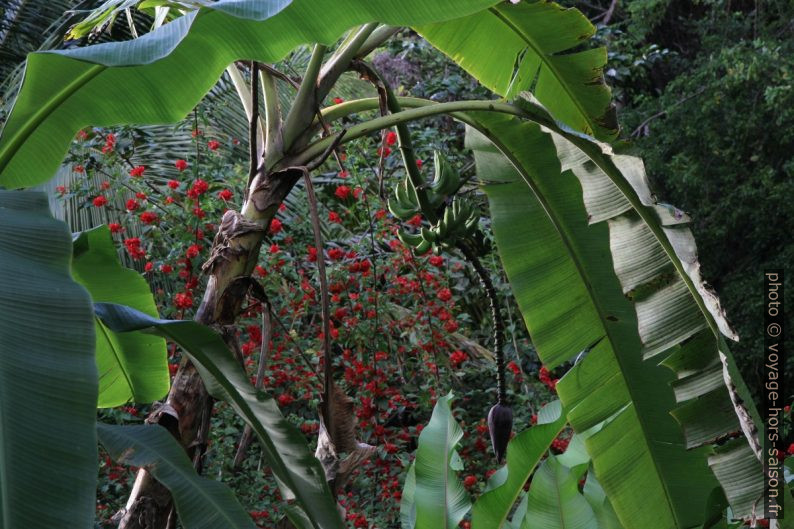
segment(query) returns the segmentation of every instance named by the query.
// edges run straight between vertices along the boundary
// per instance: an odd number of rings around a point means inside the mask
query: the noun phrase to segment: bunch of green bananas
[[[427,185],[425,189],[430,207],[435,210],[443,204],[448,196],[453,195],[460,186],[460,175],[439,152],[434,151],[434,179]],[[405,220],[419,213],[424,213],[427,218],[429,212],[422,212],[417,195],[417,191],[407,176],[396,185],[393,195],[388,202],[389,211],[396,217]]]
[[[408,246],[413,248],[417,255],[421,255],[433,248],[437,253],[443,248],[449,249],[455,246],[457,241],[474,237],[477,232],[479,221],[479,214],[469,201],[456,196],[445,209],[442,217],[436,224],[429,228],[421,227],[419,232],[414,234],[408,233],[401,229],[397,232],[399,239]]]

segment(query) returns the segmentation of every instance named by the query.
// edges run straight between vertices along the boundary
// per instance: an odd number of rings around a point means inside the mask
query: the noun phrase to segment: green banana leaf
[[[604,81],[602,70],[607,61],[606,48],[594,48],[575,51],[594,34],[595,28],[582,13],[572,8],[565,9],[555,3],[543,1],[523,2],[514,5],[504,2],[478,13],[446,22],[419,26],[416,30],[434,46],[447,55],[488,88],[511,101],[520,91],[531,90],[540,102],[546,106],[555,118],[579,131],[600,139],[611,139],[617,135],[617,121],[611,103],[610,91]]]
[[[623,529],[603,489],[597,480],[593,472],[588,472],[582,492],[585,498],[588,502],[594,513],[600,529]]]
[[[366,22],[377,21],[392,25],[420,25],[472,14],[495,4],[496,0],[403,0],[222,0],[208,4],[134,40],[29,55],[22,88],[0,138],[0,185],[8,187],[32,186],[49,180],[59,165],[75,132],[87,126],[113,126],[123,124],[158,124],[175,122],[184,117],[217,81],[228,64],[238,59],[253,59],[269,63],[276,62],[299,44],[318,42],[332,44],[349,28]]]
[[[416,485],[415,464],[411,463],[407,472],[401,497],[400,508],[401,529],[414,529],[416,525],[416,514],[415,497]]]
[[[95,317],[96,337],[96,362],[99,375],[99,397],[97,406],[101,408],[118,406],[130,401],[149,403],[161,398],[169,391],[170,381],[165,340],[157,336],[136,332],[117,334],[106,327],[99,319]],[[149,286],[143,277],[135,271],[121,266],[108,227],[103,226],[81,233],[74,239],[72,264],[71,268],[74,279],[88,290],[94,302],[110,302],[130,306],[156,318],[158,314],[156,305]]]
[[[548,405],[545,409],[554,408],[556,416],[546,423],[542,423],[540,417],[538,424],[515,436],[508,444],[505,466],[492,476],[502,482],[483,493],[474,504],[472,515],[472,529],[497,529],[502,527],[511,511],[525,484],[554,439],[555,439],[567,423],[558,400]]]
[[[97,423],[97,432],[99,440],[112,458],[122,464],[147,468],[155,478],[169,489],[173,498],[180,522],[185,529],[213,529],[221,527],[232,529],[255,529],[256,525],[228,487],[223,483],[198,476],[184,450],[167,430],[159,426],[143,425],[122,426]]]
[[[413,486],[408,495],[414,506],[406,507],[403,518],[403,528],[406,520],[415,517],[415,525],[409,526],[418,529],[455,529],[471,507],[470,498],[457,476],[457,471],[462,470],[462,461],[455,449],[462,438],[463,431],[453,417],[451,407],[453,395],[449,394],[438,399],[429,422],[420,435],[413,468],[414,480],[405,482]]]
[[[739,491],[732,491],[722,482],[735,513],[749,515],[747,497],[760,497],[760,468],[747,442],[730,452],[736,459],[707,460],[711,448],[696,448],[740,428],[730,400],[722,374],[731,370],[731,389],[745,395],[742,380],[730,369],[722,370],[722,359],[731,364],[718,330],[729,332],[716,299],[699,280],[693,242],[677,211],[653,204],[638,159],[605,154],[605,147],[557,125],[549,115],[543,124],[555,132],[554,137],[537,125],[506,116],[476,114],[468,119],[481,132],[468,134],[467,144],[474,149],[478,172],[489,198],[495,238],[506,272],[541,359],[550,369],[570,360],[577,363],[556,386],[571,424],[578,433],[606,421],[586,442],[598,478],[624,527],[688,527],[702,523],[703,505],[716,483],[706,464],[711,464],[718,478],[733,472]],[[649,358],[664,352],[679,377]],[[686,241],[686,251],[673,246]]]
[[[54,527],[89,528],[93,526],[97,477],[97,455],[95,421],[97,396],[97,374],[93,356],[94,330],[90,296],[68,275],[72,246],[68,226],[50,216],[47,197],[41,192],[0,191],[0,333],[0,515],[1,525],[8,528],[49,529]]]
[[[162,336],[179,344],[199,369],[209,392],[214,396],[228,401],[259,437],[264,455],[280,485],[284,497],[295,497],[299,505],[317,529],[331,529],[344,527],[320,463],[311,453],[300,431],[283,417],[274,399],[264,392],[255,389],[220,337],[209,328],[193,321],[156,319],[129,307],[106,303],[97,303],[94,307],[96,313],[106,326],[115,332],[146,331]]]
[[[552,529],[600,529],[596,517],[588,502],[578,490],[578,484],[579,476],[561,463],[553,456],[549,456],[540,466],[534,476],[527,495],[527,509],[521,529],[533,529],[537,528]]]

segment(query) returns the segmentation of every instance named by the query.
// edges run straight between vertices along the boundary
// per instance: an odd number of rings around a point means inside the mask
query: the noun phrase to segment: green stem
[[[507,406],[507,400],[504,353],[504,323],[498,301],[495,288],[488,272],[482,264],[474,251],[463,241],[460,241],[457,246],[464,256],[473,266],[484,289],[490,305],[491,315],[493,327],[494,354],[496,359],[497,373],[498,403]]]
[[[438,218],[430,203],[427,193],[424,179],[418,169],[415,158],[409,130],[406,122],[396,124],[398,144],[403,160],[404,166],[409,179],[414,188],[422,214],[432,223],[437,222]],[[390,113],[395,114],[402,112],[401,106],[390,86],[376,70],[366,63],[358,62],[357,66],[365,71],[367,75],[382,86],[386,96],[386,105]]]
[[[308,65],[297,95],[287,116],[283,129],[283,139],[285,151],[290,149],[295,141],[314,115],[318,101],[317,94],[317,84],[324,56],[327,49],[324,45],[316,44],[314,48]]]
[[[385,128],[441,114],[450,114],[466,123],[472,122],[464,113],[471,111],[483,111],[504,113],[532,120],[541,124],[551,124],[550,120],[541,113],[526,109],[507,103],[489,100],[461,101],[438,103],[422,99],[397,97],[398,103],[411,109],[379,117],[352,127],[348,129],[340,145]],[[277,166],[282,168],[303,165],[323,154],[339,134],[316,141],[294,156],[280,161]],[[351,112],[376,109],[378,104],[377,98],[370,98],[350,102],[356,105],[348,105],[347,109]],[[333,113],[323,113],[324,119]],[[341,107],[344,103],[336,106]]]
[[[265,159],[279,159],[282,153],[281,134],[281,114],[279,105],[278,92],[274,76],[268,68],[261,68],[259,72],[264,99],[265,121]]]
[[[378,23],[369,23],[362,26],[344,41],[322,69],[318,83],[317,94],[317,103],[321,102],[327,95],[340,76],[347,70],[350,63],[368,39],[378,26]]]

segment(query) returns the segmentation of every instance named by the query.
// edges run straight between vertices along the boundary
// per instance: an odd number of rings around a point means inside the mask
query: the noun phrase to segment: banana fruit
[[[433,249],[437,253],[443,248],[452,248],[461,240],[475,237],[478,232],[479,214],[469,200],[454,196],[460,187],[460,175],[443,156],[440,152],[434,151],[434,179],[425,188],[429,204],[440,218],[436,224],[430,227],[421,227],[418,233],[409,233],[402,229],[398,231],[398,238],[419,256]],[[417,191],[407,175],[396,186],[388,202],[389,211],[396,217],[404,221],[419,213],[424,213],[425,217],[435,218],[435,214],[428,215],[420,206]],[[437,210],[444,208],[443,215]]]

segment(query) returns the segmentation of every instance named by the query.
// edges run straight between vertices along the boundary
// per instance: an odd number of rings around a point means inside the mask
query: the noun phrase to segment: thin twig
[[[323,399],[327,406],[330,402],[333,382],[332,375],[332,367],[330,333],[330,315],[327,279],[325,267],[325,255],[316,197],[311,180],[310,174],[307,169],[304,173],[304,178],[314,234],[315,245],[318,250],[317,264],[321,293],[321,307],[323,334],[324,376]]]

